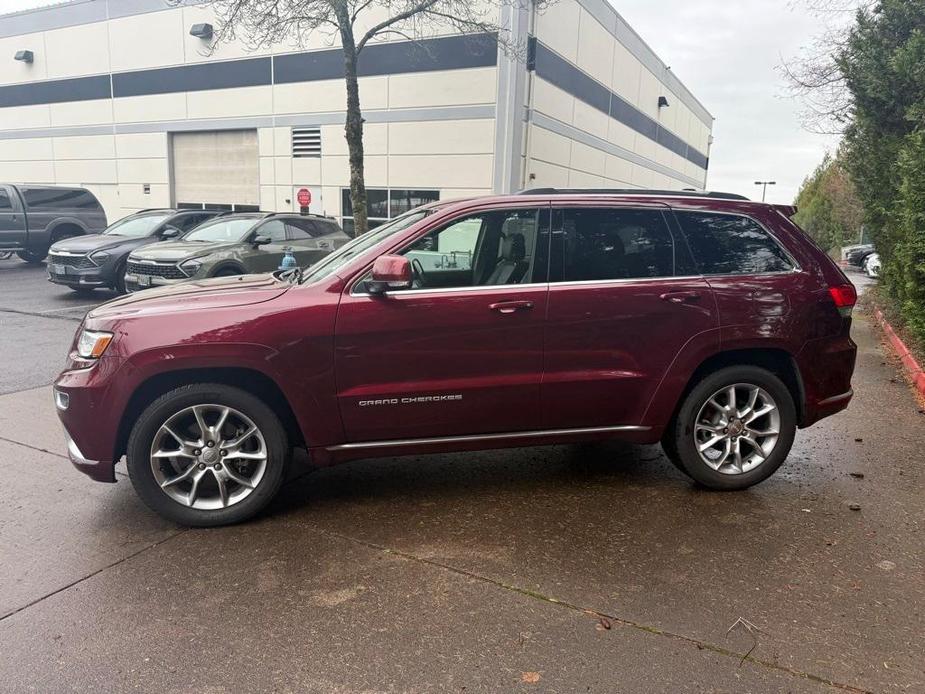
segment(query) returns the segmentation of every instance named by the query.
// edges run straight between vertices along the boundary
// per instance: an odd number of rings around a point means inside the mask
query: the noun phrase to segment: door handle
[[[511,314],[523,310],[528,310],[532,309],[534,305],[532,301],[508,301],[504,302],[494,303],[489,305],[489,309],[504,314]]]
[[[665,301],[677,304],[688,304],[698,302],[702,297],[701,293],[697,291],[677,291],[675,292],[669,292],[661,294],[659,298]]]

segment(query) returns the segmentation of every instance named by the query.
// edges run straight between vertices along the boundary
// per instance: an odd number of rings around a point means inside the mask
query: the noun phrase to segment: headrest
[[[525,238],[523,234],[515,233],[510,233],[505,236],[502,241],[501,255],[503,259],[513,261],[519,261],[524,259],[526,252]]]

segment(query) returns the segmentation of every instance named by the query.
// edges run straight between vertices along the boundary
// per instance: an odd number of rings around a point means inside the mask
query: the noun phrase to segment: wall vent
[[[321,135],[320,128],[292,128],[292,156],[296,158],[317,157],[321,157]]]

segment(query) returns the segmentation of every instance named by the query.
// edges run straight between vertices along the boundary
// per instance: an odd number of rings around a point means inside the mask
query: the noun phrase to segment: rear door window
[[[561,234],[561,271],[554,273],[554,281],[598,281],[671,277],[675,275],[675,244],[663,211],[654,209],[588,208],[566,208],[554,211],[553,229]]]
[[[795,265],[777,242],[757,221],[743,215],[677,211],[676,216],[684,233],[701,273],[707,275],[761,274],[792,271]]]
[[[0,211],[3,211],[12,209],[12,205],[11,200],[8,193],[4,188],[0,188]]]

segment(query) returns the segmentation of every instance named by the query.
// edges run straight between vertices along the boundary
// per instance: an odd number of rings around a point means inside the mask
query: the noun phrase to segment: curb
[[[876,315],[877,319],[888,338],[894,350],[899,357],[907,373],[921,396],[925,398],[925,371],[919,364],[901,339],[895,332],[891,325],[886,320],[881,310],[876,309]]]

